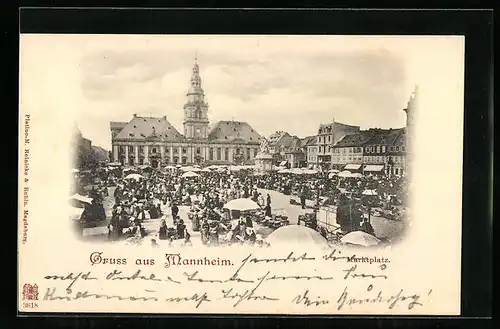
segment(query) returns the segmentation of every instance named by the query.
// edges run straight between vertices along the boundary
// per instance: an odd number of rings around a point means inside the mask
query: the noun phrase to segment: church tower
[[[183,123],[184,127],[184,136],[189,139],[204,139],[208,138],[209,123],[208,116],[208,105],[204,99],[204,92],[201,85],[202,81],[199,72],[199,67],[196,56],[195,61],[190,82],[190,87],[187,93],[187,101],[184,107],[184,119]]]

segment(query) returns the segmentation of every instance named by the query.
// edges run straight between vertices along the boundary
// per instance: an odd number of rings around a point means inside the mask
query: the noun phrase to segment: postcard
[[[461,259],[462,159],[464,102],[464,36],[205,35],[128,35],[20,34],[20,79],[18,263],[18,310],[21,314],[40,313],[236,314],[305,315],[460,315]]]

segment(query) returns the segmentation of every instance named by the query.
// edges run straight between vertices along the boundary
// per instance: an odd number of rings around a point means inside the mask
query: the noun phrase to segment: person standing
[[[271,198],[269,192],[267,195],[266,202],[266,206],[269,206],[270,208],[271,204]]]
[[[306,194],[305,187],[302,187],[301,192],[300,198],[301,204],[301,208],[304,209],[305,209],[306,198]]]
[[[267,217],[271,217],[271,208],[270,203],[268,203],[265,208],[265,216]]]
[[[179,211],[179,209],[176,203],[172,201],[171,212],[173,219],[177,218]]]
[[[168,236],[168,228],[165,219],[162,219],[160,224],[159,233],[159,239],[162,240],[166,240]]]

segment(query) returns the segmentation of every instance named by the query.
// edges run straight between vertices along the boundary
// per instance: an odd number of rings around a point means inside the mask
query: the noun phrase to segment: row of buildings
[[[411,151],[406,147],[410,146],[413,133],[414,118],[417,99],[417,88],[411,96],[405,109],[407,120],[405,127],[394,129],[384,129],[374,128],[362,131],[359,126],[349,125],[333,121],[327,124],[320,124],[316,135],[300,138],[283,131],[278,131],[270,136],[269,140],[276,164],[292,168],[299,167],[306,167],[323,171],[332,169],[347,170],[354,172],[366,172],[405,175],[409,168],[409,155]]]
[[[184,113],[183,130],[182,134],[168,121],[167,117],[147,117],[134,114],[129,122],[110,122],[112,145],[112,162],[120,162],[124,165],[137,165],[148,164],[154,167],[183,164],[252,164],[259,151],[261,136],[248,122],[234,121],[220,121],[210,124],[198,63],[195,59],[186,102],[183,109]],[[342,170],[383,172],[401,175],[405,173],[407,132],[412,116],[411,104],[415,95],[413,94],[407,109],[407,127],[396,129],[377,129],[361,130],[359,126],[349,125],[335,121],[319,126],[317,134],[303,138],[291,135],[284,131],[278,131],[267,138],[270,151],[273,156],[275,165],[286,166],[290,168],[307,167],[321,170],[336,169]]]

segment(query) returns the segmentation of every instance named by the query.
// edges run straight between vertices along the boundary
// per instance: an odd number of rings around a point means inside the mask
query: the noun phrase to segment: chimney
[[[167,120],[167,116],[165,114],[162,118],[162,119]]]
[[[135,114],[134,112],[133,117],[136,118],[137,116],[136,112]]]

